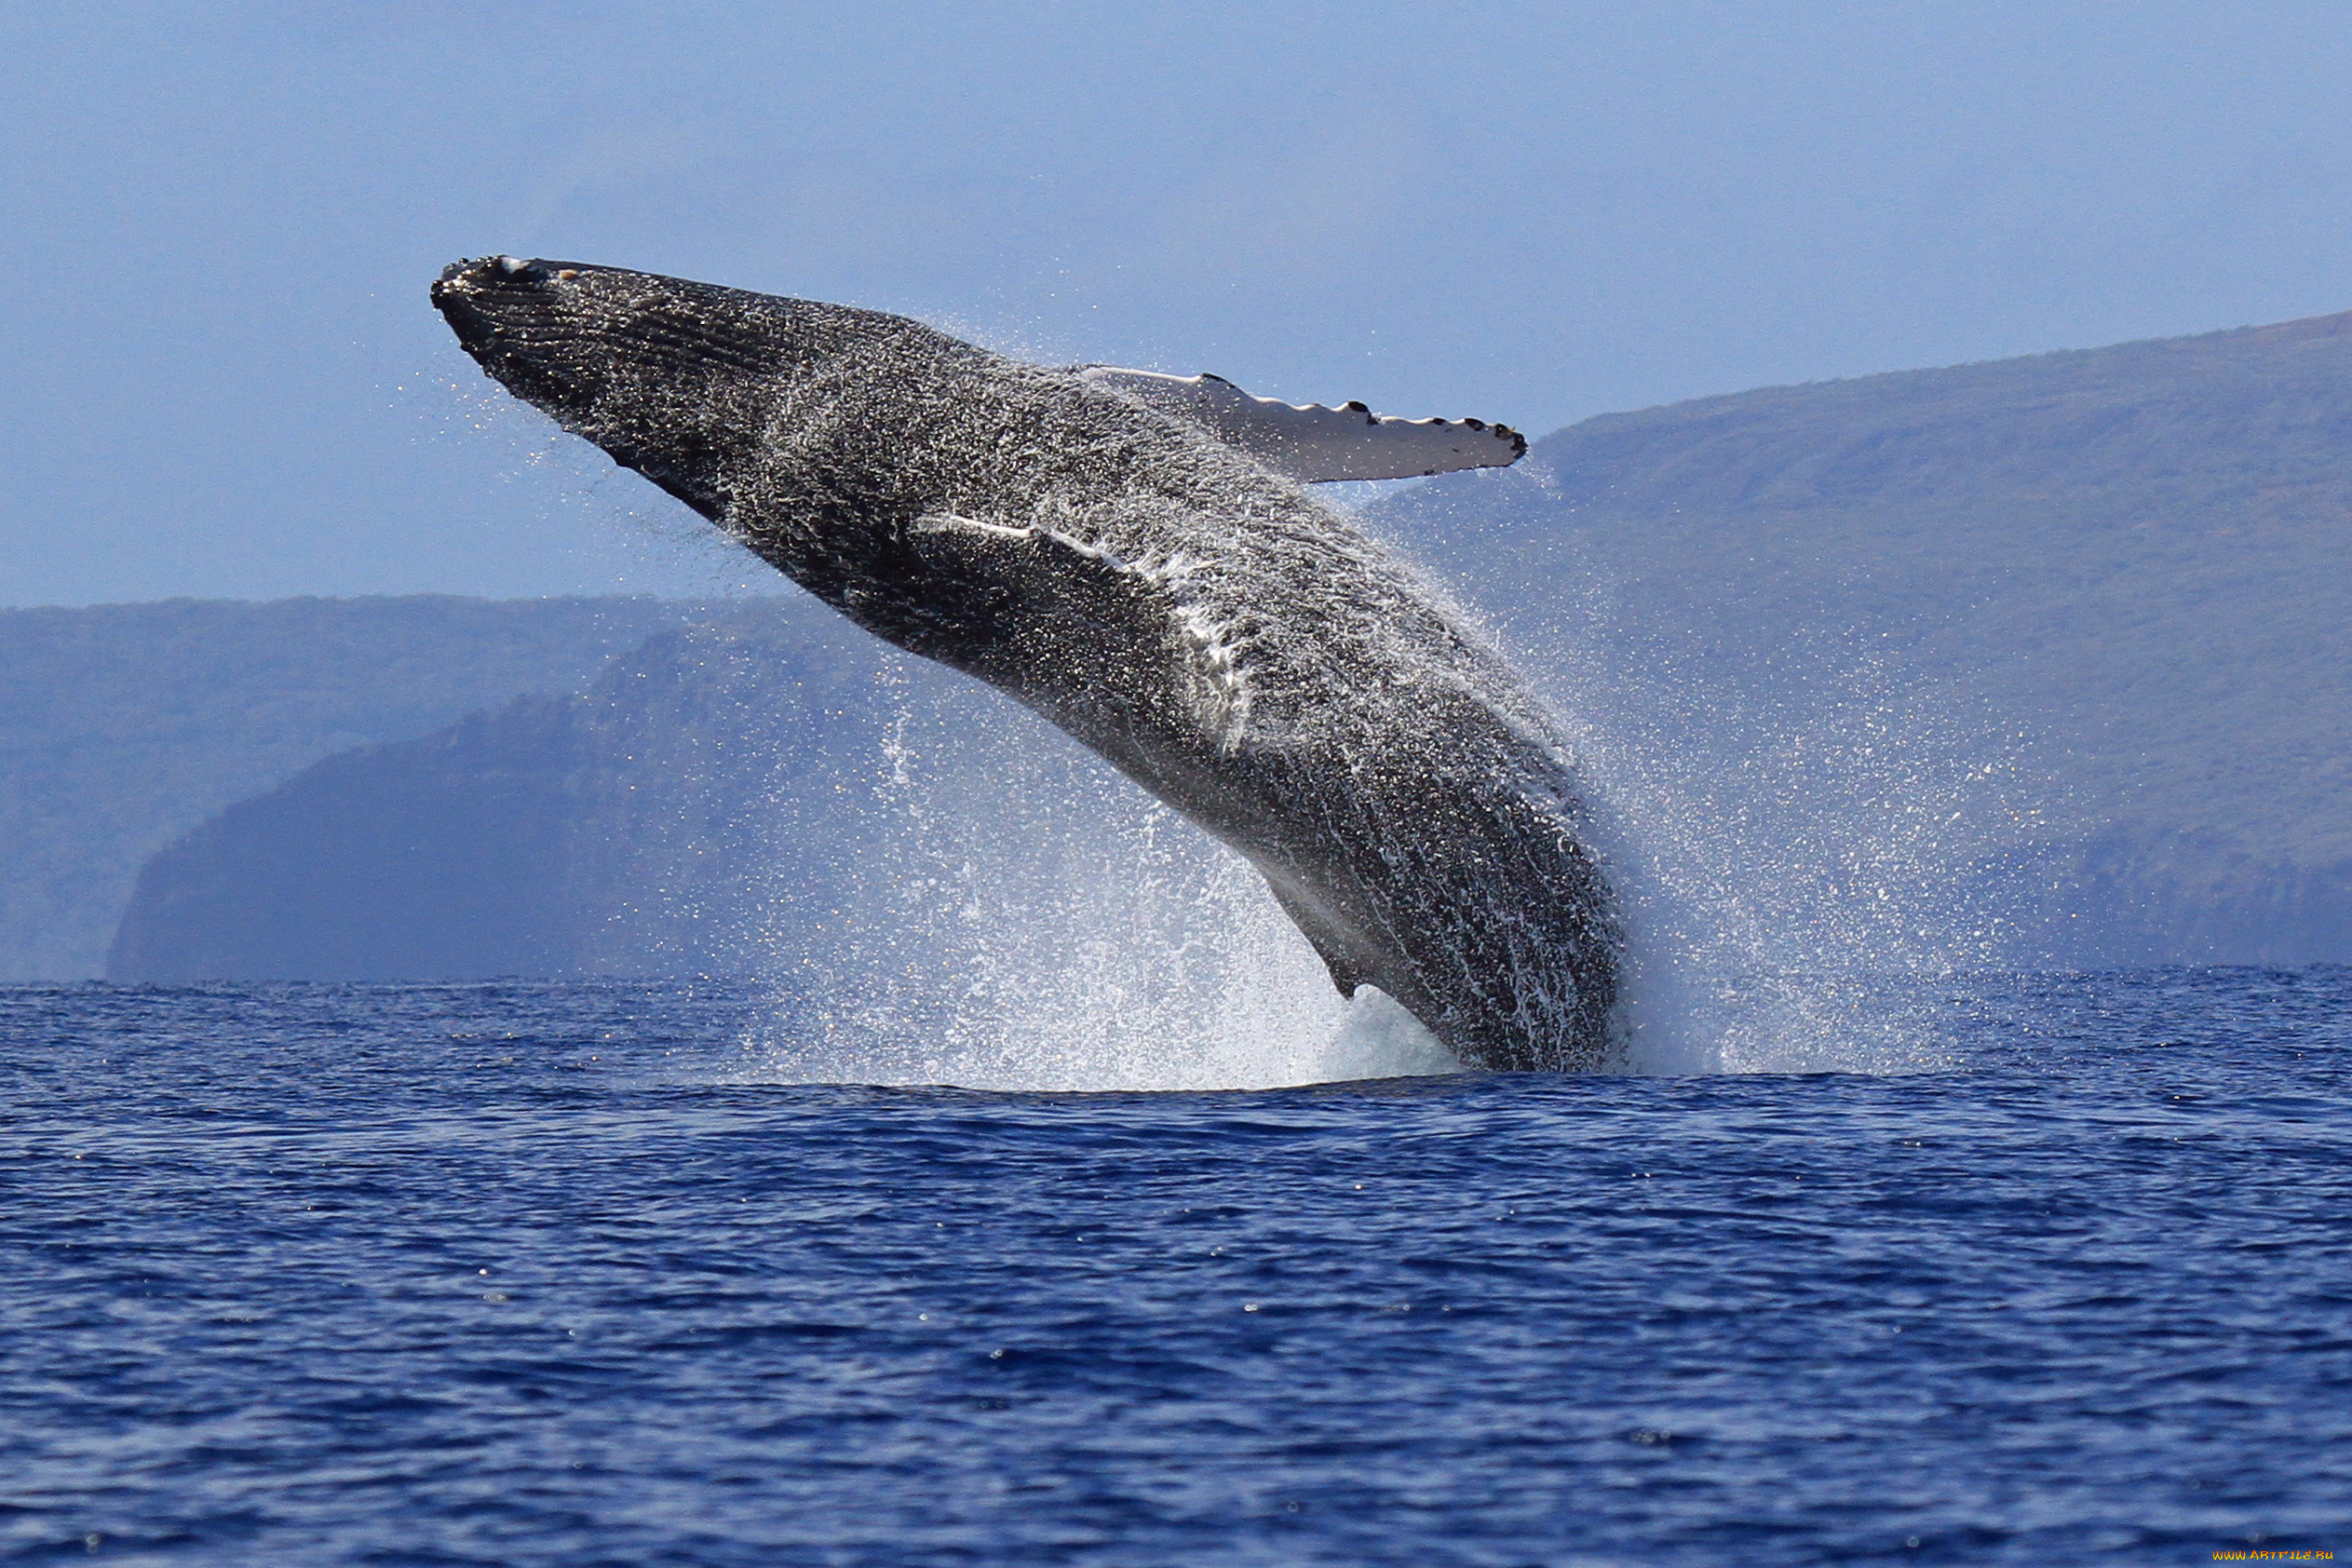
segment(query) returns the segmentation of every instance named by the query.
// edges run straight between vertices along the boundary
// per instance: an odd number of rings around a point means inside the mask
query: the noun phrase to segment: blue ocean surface
[[[2352,1551],[2352,969],[1943,979],[1913,987],[1948,1066],[1901,1075],[1450,1075],[1243,1091],[1053,1094],[790,1082],[791,999],[752,986],[619,983],[0,989],[6,1126],[0,1136],[0,1561],[299,1564],[1431,1564],[2207,1563],[2219,1552]]]

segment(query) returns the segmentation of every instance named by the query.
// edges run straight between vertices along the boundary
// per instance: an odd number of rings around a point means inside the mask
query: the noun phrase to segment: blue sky
[[[426,285],[447,260],[503,250],[599,261],[906,312],[1028,357],[1218,371],[1262,393],[1503,420],[1538,433],[1595,412],[1748,387],[2194,331],[2352,308],[2352,16],[2340,4],[1742,3],[597,6],[413,4],[0,7],[0,262],[7,277],[1,377],[0,604],[385,592],[723,591],[765,572],[706,545],[683,510],[499,401],[426,305]]]

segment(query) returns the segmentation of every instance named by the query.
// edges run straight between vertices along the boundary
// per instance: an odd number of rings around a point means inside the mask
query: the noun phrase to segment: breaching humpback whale
[[[1510,430],[1472,422],[1385,421],[1363,407],[1265,409],[1228,384],[1092,367],[1060,371],[1015,361],[897,316],[587,264],[496,257],[450,266],[431,292],[466,350],[506,388],[653,480],[870,632],[996,686],[1072,735],[1253,864],[1347,995],[1368,982],[1399,1001],[1467,1061],[1491,1069],[1591,1069],[1611,1061],[1621,938],[1567,750],[1524,685],[1407,570],[1298,481],[1507,463],[1525,443]]]

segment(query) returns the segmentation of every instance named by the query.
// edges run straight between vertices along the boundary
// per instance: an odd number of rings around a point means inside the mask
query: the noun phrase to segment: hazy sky
[[[0,7],[0,265],[7,269],[0,604],[383,592],[710,591],[754,574],[699,544],[683,510],[494,397],[426,303],[444,262],[497,250],[592,260],[901,311],[1031,357],[1217,371],[1261,393],[1506,421],[1540,433],[1590,413],[1746,387],[2207,330],[2352,308],[2352,11],[2335,4],[1968,3],[1268,4],[604,6],[549,2]]]

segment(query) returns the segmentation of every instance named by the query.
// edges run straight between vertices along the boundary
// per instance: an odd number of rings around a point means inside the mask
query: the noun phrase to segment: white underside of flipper
[[[1507,426],[1475,420],[1404,419],[1374,413],[1359,401],[1336,408],[1257,398],[1213,373],[1186,377],[1100,365],[1078,368],[1081,379],[1121,392],[1159,412],[1184,420],[1291,479],[1306,482],[1412,478],[1472,468],[1509,466],[1526,451],[1526,439]]]

